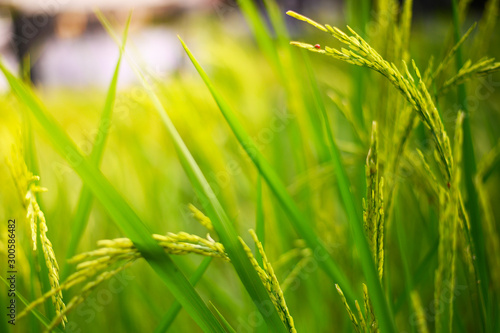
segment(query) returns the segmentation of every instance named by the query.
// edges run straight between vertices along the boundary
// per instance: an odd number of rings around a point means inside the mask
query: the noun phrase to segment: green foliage
[[[323,332],[338,331],[373,332],[414,332],[497,331],[500,327],[499,208],[500,171],[498,64],[486,51],[499,51],[494,43],[499,1],[490,0],[478,25],[469,21],[469,1],[454,1],[449,16],[432,18],[436,36],[429,33],[412,10],[413,1],[347,1],[347,29],[339,29],[290,11],[286,13],[298,20],[300,34],[292,33],[285,10],[272,0],[265,0],[263,11],[253,1],[239,0],[239,9],[253,37],[234,37],[221,22],[201,19],[190,24],[189,31],[204,31],[210,38],[195,39],[184,29],[180,42],[192,65],[167,78],[159,78],[137,63],[132,47],[125,49],[130,18],[120,39],[102,12],[95,13],[120,50],[108,90],[104,92],[44,91],[18,79],[0,62],[11,91],[0,98],[3,129],[0,150],[9,156],[11,178],[0,176],[12,194],[0,196],[0,208],[18,220],[18,299],[18,327],[30,331],[63,331],[63,324],[87,331]],[[118,89],[121,60],[128,60],[140,83],[138,87]],[[90,149],[83,153],[80,142],[95,127],[98,136],[88,139]],[[108,304],[97,304],[104,294],[112,294]],[[93,308],[92,321],[81,314]],[[46,187],[49,191],[41,196],[36,194]],[[450,34],[444,43],[439,34]],[[2,231],[0,244],[7,243]]]

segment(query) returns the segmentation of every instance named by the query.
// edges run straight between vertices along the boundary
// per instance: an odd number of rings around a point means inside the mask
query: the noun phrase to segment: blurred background
[[[129,10],[134,9],[134,17],[130,36],[143,61],[159,75],[168,75],[180,67],[182,53],[176,34],[182,31],[191,30],[195,35],[204,30],[195,27],[200,23],[199,17],[217,21],[227,33],[251,37],[235,1],[231,0],[146,0],[142,1],[124,0],[93,0],[85,1],[63,0],[0,0],[0,53],[11,69],[18,69],[22,59],[29,53],[31,64],[31,77],[33,82],[47,87],[58,86],[71,87],[106,86],[117,54],[116,46],[96,19],[93,11],[96,7],[116,18],[116,22],[123,24],[127,17]],[[292,10],[316,17],[323,17],[330,22],[341,21],[344,13],[343,2],[339,0],[282,0],[276,2],[285,10]],[[414,15],[418,18],[425,18],[432,14],[449,13],[450,0],[421,0],[414,3]],[[121,86],[135,82],[135,78],[129,67],[125,64],[122,70],[120,81]],[[478,15],[484,6],[484,0],[476,0],[471,3],[471,16]],[[2,77],[0,88],[5,90],[5,83]],[[298,24],[293,20],[288,20],[289,25]],[[256,1],[260,7],[264,7],[260,1]]]

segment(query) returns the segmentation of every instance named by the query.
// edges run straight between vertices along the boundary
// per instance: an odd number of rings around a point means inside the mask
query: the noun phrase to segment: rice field
[[[469,1],[452,0],[444,13],[419,14],[412,0],[347,1],[339,13],[315,10],[291,11],[272,0],[264,0],[260,8],[253,1],[241,0],[229,16],[216,13],[191,17],[177,26],[183,52],[181,65],[168,76],[159,75],[154,64],[142,62],[130,34],[134,26],[134,11],[124,21],[96,10],[94,14],[119,51],[106,88],[50,88],[30,82],[30,58],[26,58],[18,75],[0,59],[0,68],[9,88],[0,95],[1,215],[5,222],[0,234],[2,332],[420,332],[500,332],[500,209],[495,203],[500,200],[500,82],[498,0],[488,0],[482,12],[473,11]],[[120,70],[125,64],[131,68],[139,84],[120,86]]]

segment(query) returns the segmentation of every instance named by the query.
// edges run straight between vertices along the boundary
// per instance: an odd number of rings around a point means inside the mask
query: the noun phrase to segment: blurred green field
[[[427,87],[449,138],[453,157],[464,163],[452,164],[450,180],[442,169],[431,132],[401,93],[381,74],[288,44],[292,40],[340,49],[342,45],[329,35],[285,15],[286,10],[267,0],[266,21],[247,0],[240,3],[252,35],[234,35],[231,24],[220,17],[191,17],[188,24],[180,26],[179,33],[207,73],[217,93],[225,99],[246,132],[281,181],[302,219],[296,223],[263,172],[248,156],[187,56],[182,67],[166,79],[158,80],[154,73],[146,77],[238,234],[252,249],[256,249],[247,229],[256,229],[279,283],[288,283],[284,296],[297,332],[365,332],[353,302],[358,300],[368,331],[420,332],[500,332],[499,206],[500,116],[500,74],[494,71],[468,77],[445,92],[439,90],[469,58],[475,65],[483,56],[494,57],[499,54],[498,1],[490,1],[490,16],[456,13],[460,32],[454,30],[452,8],[442,15],[414,17],[406,46],[403,8],[388,16],[392,1],[380,1],[363,17],[362,11],[345,9],[345,19],[384,58],[394,63],[404,76],[418,80],[411,58],[424,76],[433,55],[430,77],[456,42],[455,32],[462,36],[476,20],[479,24],[439,75]],[[212,213],[213,198],[206,199],[183,169],[192,170],[188,162],[182,164],[165,121],[144,85],[117,90],[110,127],[98,128],[108,92],[97,89],[80,90],[32,88],[47,111],[85,156],[106,137],[100,171],[147,227],[143,229],[156,234],[187,232],[204,238],[208,230],[197,221],[188,207],[191,203],[213,220],[215,231],[209,235],[227,247],[231,263],[214,257],[195,289],[207,305],[210,301],[236,332],[279,331],[258,312],[248,285],[235,270],[230,231],[222,237],[219,216]],[[48,191],[36,195],[49,227],[47,234],[58,262],[61,282],[76,270],[67,257],[96,249],[98,240],[131,237],[127,232],[142,229],[119,223],[106,205],[94,198],[82,232],[75,234],[76,213],[85,180],[73,170],[72,156],[61,154],[52,142],[50,128],[40,123],[29,97],[20,96],[19,90],[1,94],[1,159],[11,160],[13,148]],[[127,269],[96,287],[81,305],[67,314],[66,332],[163,332],[175,299],[162,276],[142,258]],[[3,219],[16,218],[17,292],[31,303],[49,289],[42,249],[32,250],[30,223],[7,163],[1,162],[0,212]],[[363,230],[363,216],[383,214],[383,277],[380,281],[366,271],[376,272],[374,261],[362,247],[372,243],[355,229]],[[323,269],[328,256],[312,245],[295,225],[303,223],[320,238],[348,285],[344,285]],[[181,310],[169,328],[170,332],[213,331],[199,324],[193,309]],[[31,313],[10,326],[4,314],[0,327],[1,332],[36,332],[44,330],[44,322]],[[188,280],[206,260],[199,254],[168,255]],[[369,149],[378,156],[375,180],[384,184],[375,190],[365,171]],[[347,33],[345,20],[332,22],[337,13],[303,13],[320,23],[327,22]],[[363,300],[363,283],[367,284],[376,319],[373,327]],[[335,286],[338,282],[358,320],[354,327]],[[1,266],[7,261],[8,229],[0,230]],[[50,322],[56,315],[51,299],[36,308]],[[381,209],[363,209],[363,199],[367,198],[367,183]],[[84,283],[63,292],[65,304],[81,293]],[[346,178],[339,170],[327,129],[331,129]],[[372,122],[378,123],[378,147],[371,146]],[[455,127],[459,110],[466,112],[464,127]],[[10,299],[2,288],[0,302],[4,310]],[[464,149],[454,144],[463,131]],[[16,300],[18,315],[25,306],[20,299]],[[208,311],[221,321],[211,304]],[[286,21],[292,34],[281,29]],[[464,198],[464,210],[460,210],[460,197]],[[121,266],[120,261],[103,270]],[[350,197],[355,211],[348,210]],[[379,296],[372,286],[381,287]],[[193,301],[187,296],[180,303]],[[410,69],[405,72],[403,58]]]

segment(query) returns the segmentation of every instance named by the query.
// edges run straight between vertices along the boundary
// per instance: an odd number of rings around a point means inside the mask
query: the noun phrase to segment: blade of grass
[[[110,129],[113,110],[116,93],[119,71],[123,53],[126,43],[131,16],[129,16],[123,35],[118,59],[108,91],[98,127],[97,135],[89,158],[92,165],[98,168],[102,158],[104,149]],[[66,254],[66,259],[73,257],[76,253],[78,245],[87,225],[88,219],[90,214],[93,201],[92,191],[87,186],[83,185],[80,194],[74,218],[71,225],[71,232],[69,245]],[[67,276],[72,265],[67,264],[63,269],[62,280]]]
[[[82,154],[74,143],[55,120],[44,108],[31,91],[18,79],[7,70],[0,61],[0,69],[4,74],[12,89],[23,103],[27,105],[44,130],[55,148],[68,162],[92,191],[94,195],[108,211],[114,222],[134,244],[143,256],[176,298],[180,301],[197,324],[206,332],[223,332],[223,328],[210,311],[199,295],[185,277],[174,264],[171,259],[151,236],[151,232],[124,199],[98,169],[93,166]]]
[[[38,273],[38,277],[40,281],[41,289],[42,293],[45,293],[51,290],[51,285],[49,279],[49,270],[45,263],[45,259],[42,247],[40,245],[35,252],[34,265],[35,268]],[[44,308],[45,306],[47,316],[52,318],[56,316],[56,312],[54,303],[50,300],[46,300],[44,303]],[[40,235],[40,229],[38,226],[37,231],[37,243],[42,245],[42,241]],[[38,198],[37,200],[41,208],[43,207]]]
[[[354,293],[349,282],[346,278],[333,259],[324,244],[310,227],[309,223],[299,210],[280,179],[277,173],[258,150],[255,144],[246,132],[232,110],[215,89],[204,71],[194,57],[182,39],[180,39],[185,50],[195,67],[211,93],[219,108],[238,140],[249,156],[278,199],[280,203],[284,208],[299,235],[307,242],[309,247],[317,254],[322,252],[321,256],[326,256],[325,260],[320,260],[319,263],[335,282],[343,285],[346,294],[353,302],[354,298]]]
[[[232,333],[236,333],[236,332],[229,323],[215,306],[212,302],[209,302],[210,306],[213,308],[220,320],[223,324],[227,331],[227,332]]]
[[[218,199],[192,155],[182,139],[156,94],[151,86],[147,81],[143,73],[132,59],[128,58],[132,68],[141,82],[154,107],[160,116],[172,140],[182,166],[194,188],[196,194],[200,200],[202,206],[213,223],[214,228],[223,244],[240,279],[257,307],[273,332],[285,332],[286,330],[282,321],[256,271],[252,265],[239,239],[237,232]],[[96,14],[103,25],[108,32],[116,41],[116,37],[111,26],[105,17],[100,12],[96,12]]]
[[[171,306],[167,312],[163,317],[157,327],[155,328],[154,333],[162,333],[167,332],[170,327],[173,323],[181,309],[182,309],[182,305],[178,301],[174,301],[174,302]],[[197,269],[193,274],[189,280],[189,281],[194,287],[202,277],[209,266],[213,258],[207,256],[202,262]]]

